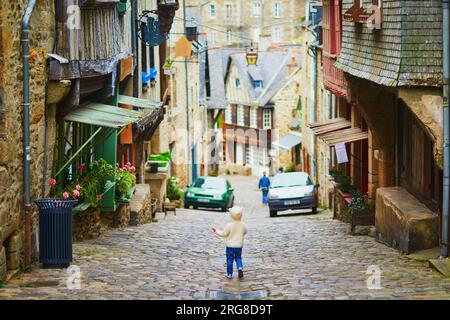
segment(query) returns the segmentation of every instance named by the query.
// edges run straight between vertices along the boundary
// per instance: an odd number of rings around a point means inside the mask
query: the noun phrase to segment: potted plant
[[[171,203],[177,205],[177,207],[181,207],[182,203],[181,204],[184,194],[184,193],[179,187],[179,180],[175,177],[171,177],[168,182],[167,187],[167,197]]]
[[[175,63],[171,60],[169,58],[163,66],[164,74],[167,75],[173,75],[175,74],[175,70],[173,64]]]
[[[124,200],[128,200],[132,198],[133,191],[136,185],[136,178],[135,176],[136,168],[129,163],[128,163],[122,168],[116,167],[116,198]]]
[[[170,160],[171,162],[172,156],[171,152],[165,152],[163,153],[157,154],[148,156],[148,157],[147,161],[145,165],[145,169],[147,172],[156,173],[165,173],[168,171]]]
[[[351,224],[350,227],[350,234],[354,234],[356,225],[374,225],[374,212],[375,206],[367,196],[363,195],[360,191],[357,190],[352,192],[352,200],[348,205],[347,212]]]

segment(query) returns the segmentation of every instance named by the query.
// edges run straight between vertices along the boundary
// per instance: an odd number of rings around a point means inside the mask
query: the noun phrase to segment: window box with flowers
[[[351,193],[352,196],[351,201],[348,205],[347,213],[349,217],[350,223],[350,234],[353,235],[355,234],[355,229],[357,225],[364,226],[369,226],[374,225],[375,221],[375,206],[372,200],[365,195],[363,195],[360,191],[356,190]]]
[[[134,193],[136,186],[136,179],[135,175],[136,169],[131,163],[127,163],[123,168],[116,167],[116,202],[121,204],[125,204],[130,202],[130,200]]]
[[[167,75],[174,75],[176,72],[176,70],[174,66],[174,62],[170,60],[167,60],[165,64],[163,66],[164,74]]]
[[[87,167],[84,163],[78,166],[78,172],[75,174],[73,179],[65,186],[58,186],[55,179],[50,179],[51,191],[50,195],[52,198],[75,199],[79,202],[72,210],[80,212],[90,209],[97,209],[101,204],[104,194],[114,187],[115,183],[110,181],[108,178],[115,175],[115,169],[104,160],[102,159],[96,161],[91,166]]]

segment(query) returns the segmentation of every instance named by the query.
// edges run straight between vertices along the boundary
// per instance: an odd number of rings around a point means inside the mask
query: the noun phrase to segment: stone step
[[[19,276],[21,272],[20,273],[20,269],[16,269],[14,270],[8,270],[7,273],[6,278],[6,282],[8,282],[14,279],[19,277],[17,276]]]
[[[448,259],[433,259],[429,260],[430,267],[432,267],[434,268],[447,278],[450,278],[450,259],[446,258]]]

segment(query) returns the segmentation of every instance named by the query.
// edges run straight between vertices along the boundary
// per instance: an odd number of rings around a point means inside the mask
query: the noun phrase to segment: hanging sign
[[[158,46],[162,44],[167,38],[168,37],[165,37],[160,34],[160,29],[161,23],[153,17],[149,16],[147,16],[147,22],[142,24],[142,36],[143,40],[147,46]]]
[[[345,143],[340,143],[342,144],[336,144],[335,146],[335,150],[338,164],[348,163],[349,162],[348,158],[347,151]]]
[[[175,49],[174,47],[175,53],[175,57],[184,57],[188,58],[192,56],[192,43],[184,36],[182,36],[175,44]]]

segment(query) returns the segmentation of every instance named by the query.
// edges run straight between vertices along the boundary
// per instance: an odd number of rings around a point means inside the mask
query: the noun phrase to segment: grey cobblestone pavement
[[[270,219],[266,208],[260,205],[260,196],[255,187],[257,181],[253,178],[233,177],[229,179],[236,190],[236,204],[245,206],[244,220],[249,230],[244,250],[245,277],[241,282],[236,278],[229,280],[225,278],[225,245],[223,240],[215,236],[210,230],[212,226],[223,227],[228,220],[226,213],[211,211],[178,210],[177,216],[170,215],[156,223],[123,230],[112,230],[107,237],[74,244],[74,264],[81,268],[81,290],[69,290],[66,285],[67,270],[51,270],[37,269],[10,282],[0,289],[0,299],[256,299],[260,298],[285,299],[450,299],[450,279],[445,279],[425,263],[411,260],[403,256],[396,251],[366,236],[348,236],[346,224],[332,220],[329,212],[322,212],[317,215],[303,214],[289,214]],[[381,270],[381,290],[368,290],[366,282],[369,275],[365,274],[370,265],[377,265]]]

